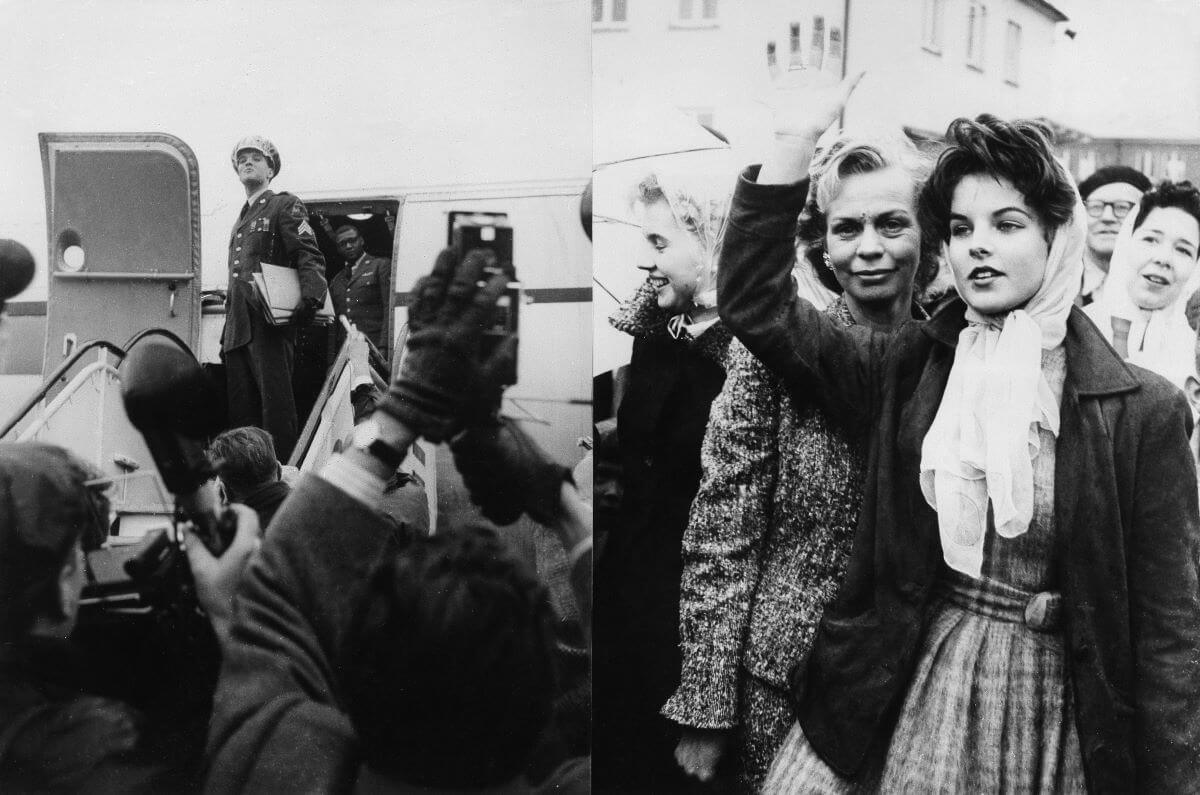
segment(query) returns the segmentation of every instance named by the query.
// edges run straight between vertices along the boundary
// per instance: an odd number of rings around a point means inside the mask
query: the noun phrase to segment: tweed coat
[[[680,627],[683,662],[680,686],[663,711],[681,724],[703,728],[727,728],[739,725],[738,702],[742,670],[781,690],[787,689],[789,672],[806,655],[825,604],[833,599],[844,573],[861,497],[863,434],[832,426],[811,402],[794,402],[780,383],[739,341],[732,342],[725,385],[714,404],[702,452],[704,473],[685,535]]]
[[[276,194],[268,188],[235,224],[231,232],[228,257],[229,277],[227,291],[225,324],[222,334],[222,353],[249,344],[255,330],[266,326],[259,298],[253,284],[253,274],[261,271],[261,263],[298,269],[303,298],[320,304],[324,299],[327,287],[324,276],[324,260],[318,247],[303,204],[296,196],[285,192]],[[283,329],[294,341],[295,331],[291,327]]]
[[[1200,778],[1200,533],[1194,465],[1187,440],[1193,423],[1183,394],[1161,377],[1122,362],[1081,310],[1073,308],[1064,342],[1067,363],[1057,452],[1055,518],[1061,539],[1055,562],[1064,601],[1064,633],[1086,775],[1090,791],[1192,792]],[[921,445],[942,400],[966,306],[957,300],[943,307],[931,321],[906,323],[893,337],[837,327],[786,288],[795,218],[803,205],[807,185],[759,186],[752,168],[738,181],[719,273],[722,319],[795,393],[818,400],[828,412],[871,427],[863,507],[846,581],[821,623],[807,668],[793,676],[800,722],[813,748],[837,772],[852,777],[862,766],[872,744],[887,741],[913,671],[931,597],[942,561],[936,514],[923,499],[918,481]]]

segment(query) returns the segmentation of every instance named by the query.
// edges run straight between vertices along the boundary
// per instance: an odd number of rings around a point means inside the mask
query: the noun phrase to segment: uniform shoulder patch
[[[297,198],[292,205],[291,210],[292,217],[299,219],[307,219],[308,215],[307,211],[302,202]]]

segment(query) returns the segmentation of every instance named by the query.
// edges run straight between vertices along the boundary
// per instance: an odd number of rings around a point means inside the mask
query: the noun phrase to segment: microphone
[[[122,364],[122,396],[127,416],[144,438],[166,487],[176,498],[178,504],[195,524],[197,533],[214,555],[219,555],[231,542],[236,525],[233,513],[223,513],[211,490],[202,488],[215,472],[205,453],[206,441],[220,430],[219,403],[213,385],[199,363],[189,352],[164,339],[148,338],[140,341],[129,353]]]
[[[0,306],[26,289],[32,280],[35,272],[35,263],[32,255],[26,247],[17,241],[8,239],[0,239]]]

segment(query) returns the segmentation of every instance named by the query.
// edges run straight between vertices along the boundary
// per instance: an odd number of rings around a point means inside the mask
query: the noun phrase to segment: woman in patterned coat
[[[805,657],[825,604],[832,599],[843,577],[861,501],[863,462],[861,429],[835,425],[812,401],[793,401],[779,382],[739,341],[731,343],[725,384],[713,407],[702,452],[703,476],[685,536],[680,625],[682,664],[681,683],[663,713],[685,727],[676,755],[682,768],[705,781],[731,743],[737,747],[744,789],[756,792],[780,743],[795,720],[787,689],[788,674]],[[826,314],[843,325],[888,329],[921,311],[912,304],[914,281],[921,288],[936,271],[936,250],[922,244],[915,201],[930,162],[898,131],[892,136],[859,137],[843,134],[810,169],[811,190],[798,230],[807,261],[800,264],[833,290]],[[810,298],[824,298],[809,278],[801,278],[800,292]]]

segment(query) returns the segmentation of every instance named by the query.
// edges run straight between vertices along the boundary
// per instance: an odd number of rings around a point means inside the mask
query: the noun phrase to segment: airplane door
[[[53,371],[76,346],[100,338],[121,345],[138,332],[152,327],[172,330],[196,352],[200,327],[200,211],[197,161],[191,149],[176,136],[152,133],[43,133],[39,135],[47,202],[48,272],[47,330],[42,377]]]

